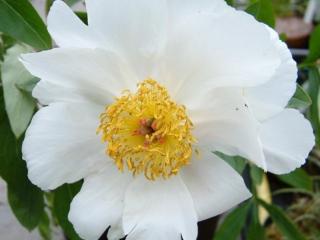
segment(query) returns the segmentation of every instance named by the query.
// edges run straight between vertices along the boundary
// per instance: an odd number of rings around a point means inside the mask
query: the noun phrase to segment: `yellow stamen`
[[[196,141],[191,133],[193,127],[192,123],[186,114],[185,107],[177,104],[171,100],[166,88],[158,84],[155,80],[147,79],[139,84],[137,92],[133,94],[127,91],[111,105],[107,106],[105,111],[100,115],[100,124],[97,131],[102,133],[102,140],[107,142],[106,152],[114,161],[120,171],[123,171],[125,166],[135,175],[142,173],[150,180],[154,180],[159,177],[167,178],[178,173],[182,166],[189,164],[192,153],[192,144]]]

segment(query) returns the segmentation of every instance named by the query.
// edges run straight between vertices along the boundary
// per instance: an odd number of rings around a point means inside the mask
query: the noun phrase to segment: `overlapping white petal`
[[[183,180],[191,194],[198,216],[198,221],[201,221],[219,214],[233,207],[239,203],[249,198],[251,195],[246,186],[241,176],[226,163],[211,152],[200,148],[200,154],[192,159],[192,164],[182,170],[181,174]]]
[[[29,179],[36,185],[45,190],[53,189],[65,183],[71,183],[81,179],[90,173],[95,171],[104,166],[107,160],[104,151],[104,144],[102,144],[96,132],[99,120],[99,115],[103,108],[89,103],[74,104],[56,103],[41,109],[36,113],[26,133],[22,148],[23,158],[27,163]]]
[[[312,128],[310,122],[304,118],[302,114],[295,110],[291,109],[286,109],[286,110],[264,122],[261,127],[261,140],[266,158],[267,170],[276,174],[284,174],[294,170],[304,164],[307,157],[314,144],[314,137]]]
[[[229,155],[238,155],[243,156],[250,160],[258,161],[260,166],[265,166],[265,161],[258,135],[259,133],[259,125],[258,123],[251,113],[249,107],[244,101],[240,91],[236,89],[228,89],[218,89],[209,93],[205,96],[198,96],[198,102],[194,101],[195,106],[188,108],[192,120],[195,126],[194,134],[198,142],[209,150],[223,152]]]
[[[40,86],[43,90],[43,85],[53,86],[53,90],[48,89],[45,93],[36,89],[33,96],[48,104],[48,99],[59,101],[66,98],[69,102],[82,101],[93,102],[104,106],[111,101],[125,89],[134,88],[138,79],[131,69],[120,57],[113,53],[100,49],[59,48],[37,53],[26,54],[22,55],[22,61],[25,67],[35,76],[39,77],[42,80]],[[64,92],[64,98],[60,91]]]
[[[256,118],[262,121],[272,116],[281,112],[286,106],[293,95],[295,91],[296,87],[297,71],[297,67],[295,62],[292,58],[292,56],[286,44],[279,40],[278,34],[271,28],[267,27],[270,33],[270,38],[280,57],[281,62],[275,73],[273,75],[268,82],[260,86],[245,89],[244,94]]]
[[[197,215],[194,207],[193,202],[188,190],[179,176],[171,178],[167,180],[148,181],[144,176],[139,176],[130,184],[127,190],[124,202],[123,225],[124,232],[128,234],[128,240],[152,239],[161,240],[165,239],[180,240],[182,235],[184,240],[191,240],[196,239],[197,233]]]
[[[102,48],[108,48],[108,44],[104,43],[98,33],[95,32],[83,23],[64,2],[60,0],[56,0],[51,8],[47,18],[48,30],[52,37],[59,46],[67,48],[69,47],[88,48],[95,48],[99,47]]]
[[[207,91],[217,87],[244,87],[255,86],[267,82],[274,73],[280,63],[280,59],[276,48],[270,38],[269,32],[263,24],[255,21],[253,17],[243,12],[235,10],[222,4],[220,8],[216,12],[202,14],[195,11],[192,17],[188,17],[185,23],[179,25],[169,37],[163,58],[163,62],[159,65],[159,78],[163,78],[166,84],[176,99],[185,104],[192,101],[193,94],[205,94]]]
[[[132,180],[132,178],[128,173],[121,174],[114,165],[110,162],[106,167],[98,173],[89,176],[84,178],[84,182],[80,192],[76,195],[71,204],[69,215],[69,220],[72,222],[75,229],[83,239],[90,240],[98,239],[106,230],[110,225],[112,230],[112,231],[117,228],[122,216],[123,206],[123,201],[126,189],[128,185]]]
[[[109,43],[116,51],[121,53],[135,68],[141,81],[145,79],[151,75],[156,62],[167,39],[167,0],[161,0],[154,1],[144,0],[121,0],[113,1],[107,0],[103,1],[99,0],[87,0],[86,5],[88,13],[88,23],[90,28],[104,36],[105,41]]]

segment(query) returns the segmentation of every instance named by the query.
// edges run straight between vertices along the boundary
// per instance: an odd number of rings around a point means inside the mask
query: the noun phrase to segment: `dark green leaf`
[[[63,0],[70,6],[72,6],[81,1],[82,0]]]
[[[15,38],[32,46],[37,49],[47,49],[51,47],[51,39],[45,25],[36,11],[28,0],[0,0],[0,31],[5,33]]]
[[[254,165],[250,165],[250,175],[252,180],[255,185],[260,185],[262,181],[264,171],[260,168]]]
[[[258,213],[259,213],[258,207],[256,203],[254,203],[252,208],[251,217],[251,221],[248,229],[247,236],[246,240],[262,240],[266,239],[264,228],[261,225],[259,221],[259,217]]]
[[[252,202],[248,202],[243,204],[235,209],[230,213],[227,216],[216,232],[214,238],[214,240],[227,240],[225,239],[232,240],[236,240],[239,235],[245,223],[248,211],[251,204],[250,203]]]
[[[289,108],[301,109],[305,109],[309,107],[312,103],[312,101],[310,97],[306,91],[299,85],[297,85],[296,91],[294,95],[290,100],[287,106]]]
[[[303,189],[310,191],[312,191],[313,187],[313,183],[311,177],[302,169],[296,169],[296,170],[288,174],[282,175],[277,175],[280,180],[296,188]]]
[[[273,28],[275,25],[275,18],[272,3],[270,0],[260,0],[250,5],[246,10],[246,12],[250,14],[256,18],[257,20],[266,24]]]
[[[221,152],[217,152],[217,151],[213,153],[217,155],[217,156],[221,158],[225,161],[234,169],[240,174],[242,174],[242,173],[245,168],[247,161],[246,159],[239,156],[229,156]]]
[[[87,13],[85,12],[75,12],[76,15],[81,19],[83,23],[87,24],[88,22]]]
[[[24,67],[19,61],[20,54],[25,53],[32,50],[28,47],[20,45],[16,45],[9,49],[8,50],[6,55],[5,55],[1,70],[1,76],[3,84],[3,88],[6,108],[12,130],[17,138],[21,136],[27,127],[31,119],[35,109],[36,105],[35,101],[29,93],[20,90],[19,87],[27,85],[34,82],[34,78]]]
[[[286,239],[295,240],[306,240],[306,239],[298,229],[294,223],[288,218],[283,210],[278,207],[274,205],[269,204],[261,200],[258,200],[261,205],[267,210],[271,217],[273,221],[276,225],[280,231],[286,238]]]
[[[306,60],[306,62],[310,63],[315,61],[320,58],[320,25],[318,25],[314,30],[312,34],[311,35],[309,42],[309,54]]]
[[[81,187],[82,182],[77,182],[79,183],[71,184],[65,184],[54,191],[54,201],[53,205],[54,213],[59,223],[63,229],[66,235],[72,240],[76,240],[81,239],[76,233],[72,225],[69,221],[68,219],[68,215],[70,207],[70,204],[73,198],[79,191]]]
[[[52,234],[50,226],[50,220],[48,214],[44,211],[40,222],[38,228],[40,234],[43,240],[51,240],[52,238]]]
[[[8,184],[8,198],[10,206],[13,212],[21,224],[25,227],[30,230],[34,229],[39,223],[44,210],[44,206],[43,195],[41,191],[37,188],[31,184],[25,176],[24,179],[18,180],[19,184]]]
[[[308,116],[311,122],[316,136],[316,141],[318,146],[320,143],[320,129],[319,108],[319,98],[320,80],[320,76],[319,69],[315,67],[310,67],[308,70],[308,92],[312,101],[311,107],[310,107],[309,111]]]
[[[227,4],[231,6],[234,6],[234,0],[226,0]]]
[[[9,203],[15,216],[23,226],[30,230],[34,229],[38,224],[43,213],[44,209],[43,193],[29,181],[27,177],[27,172],[26,165],[21,156],[21,140],[17,140],[11,131],[4,107],[4,103],[2,93],[0,90],[0,158],[0,176],[7,182]]]

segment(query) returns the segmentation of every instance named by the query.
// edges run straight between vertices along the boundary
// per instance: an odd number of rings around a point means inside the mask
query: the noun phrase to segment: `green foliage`
[[[317,145],[319,145],[320,143],[320,129],[319,108],[319,98],[320,80],[320,76],[319,69],[316,67],[309,67],[308,70],[308,76],[309,74],[308,81],[308,92],[311,98],[312,102],[310,109],[308,113],[308,116],[312,124],[315,133]]]
[[[38,225],[44,210],[44,204],[43,195],[41,191],[28,180],[27,175],[26,163],[22,160],[21,151],[21,139],[17,140],[10,129],[9,122],[5,110],[2,92],[0,92],[0,159],[0,175],[7,183],[9,203],[16,217],[23,226],[30,230],[34,229]]]
[[[266,239],[265,232],[264,228],[261,225],[259,221],[258,210],[258,205],[255,201],[252,207],[250,224],[249,226],[247,236],[247,240],[262,240]]]
[[[269,204],[261,200],[258,200],[259,204],[261,205],[267,210],[271,217],[274,222],[278,228],[287,239],[294,240],[305,240],[305,238],[294,223],[288,218],[283,210],[276,206],[271,204]]]
[[[215,156],[216,155],[225,161],[234,169],[241,175],[246,166],[247,160],[245,158],[238,156],[229,156],[221,152],[214,152]]]
[[[52,234],[50,226],[50,220],[48,214],[44,211],[40,221],[38,227],[39,232],[43,240],[51,240],[52,238]]]
[[[27,127],[31,119],[35,109],[36,105],[35,101],[30,94],[31,93],[26,92],[26,88],[30,88],[30,84],[34,83],[34,78],[24,67],[19,61],[20,54],[32,51],[30,48],[25,46],[20,45],[16,45],[9,49],[8,49],[7,53],[4,58],[4,61],[1,68],[1,72],[6,110],[8,115],[10,124],[13,132],[18,139],[21,136]]]
[[[250,175],[252,180],[254,184],[254,185],[258,185],[261,184],[263,177],[263,172],[264,174],[263,170],[255,165],[251,164],[250,167]]]
[[[72,240],[76,240],[81,239],[76,233],[72,225],[69,221],[68,219],[68,215],[70,207],[70,204],[73,198],[80,190],[82,183],[83,182],[76,182],[78,183],[70,184],[65,184],[54,191],[53,211],[60,225],[64,231],[67,236]]]
[[[86,12],[75,12],[75,13],[80,19],[83,23],[87,24],[88,23],[88,19],[87,14]]]
[[[226,0],[227,4],[231,6],[234,6],[234,0]]]
[[[312,103],[312,101],[310,97],[306,91],[299,85],[297,83],[297,86],[296,91],[294,95],[290,100],[287,106],[289,108],[301,109],[305,109],[309,107]]]
[[[272,4],[270,0],[260,0],[256,2],[255,2],[249,6],[246,10],[246,12],[250,14],[256,18],[257,20],[266,24],[273,28],[275,25],[275,18]]]
[[[246,202],[239,207],[235,208],[231,213],[227,215],[223,222],[216,232],[214,238],[214,240],[226,240],[224,239],[232,240],[236,240],[239,235],[243,226],[244,226],[247,217],[248,211],[251,205],[251,202]]]
[[[313,187],[313,183],[311,177],[302,169],[296,169],[296,170],[288,174],[282,175],[278,175],[278,178],[282,181],[290,185],[291,186],[301,189],[312,191]]]
[[[309,43],[309,54],[306,60],[307,63],[313,62],[320,58],[320,25],[318,25],[314,30],[312,34],[311,35]]]
[[[15,38],[32,46],[37,49],[47,49],[51,47],[51,39],[45,25],[36,11],[28,0],[0,0],[0,32],[3,32]]]

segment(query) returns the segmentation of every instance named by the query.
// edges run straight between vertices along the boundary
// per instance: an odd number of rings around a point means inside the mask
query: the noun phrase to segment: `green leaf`
[[[274,28],[275,24],[275,18],[272,3],[270,0],[260,0],[250,5],[246,10],[246,12],[250,14],[256,18],[257,20],[266,24],[273,28]]]
[[[308,92],[312,101],[312,103],[308,113],[308,116],[312,124],[315,133],[317,145],[319,145],[320,143],[320,129],[319,108],[319,98],[320,80],[320,76],[319,69],[316,67],[311,67],[309,68],[308,69]]]
[[[276,225],[280,231],[286,238],[286,239],[295,240],[306,240],[306,239],[298,229],[296,225],[286,216],[284,211],[278,207],[267,203],[262,200],[258,200],[259,204],[261,205],[267,210],[271,217],[273,221]]]
[[[256,203],[254,203],[252,208],[251,217],[251,221],[248,229],[247,236],[246,240],[262,240],[266,239],[265,232],[263,226],[262,227],[259,221],[259,219],[258,213],[259,213],[258,207]]]
[[[51,240],[52,238],[52,234],[50,226],[50,220],[48,214],[44,211],[40,222],[38,228],[40,234],[43,240]]]
[[[227,4],[231,6],[234,6],[234,0],[226,0]]]
[[[27,176],[27,171],[25,162],[22,160],[21,147],[21,140],[16,140],[15,136],[11,133],[9,122],[5,111],[2,91],[0,91],[0,175],[7,183],[8,195],[8,199],[12,210],[16,217],[23,226],[30,230],[34,229],[38,224],[43,213],[44,209],[44,205],[43,194],[36,186],[32,185]]]
[[[19,83],[17,83],[15,84],[16,88],[26,93],[31,94],[33,89],[35,86],[39,81],[40,80],[36,77],[35,77],[28,79],[28,81]]]
[[[41,191],[30,183],[25,175],[24,178],[18,181],[20,185],[14,184],[8,184],[8,198],[10,206],[13,212],[21,224],[25,227],[30,230],[34,229],[39,223],[44,210],[44,206],[43,195]]]
[[[229,156],[221,152],[215,151],[217,152],[212,152],[216,155],[221,158],[225,161],[235,170],[240,174],[242,174],[243,170],[245,169],[247,162],[248,161],[244,158],[240,156]]]
[[[21,136],[27,127],[31,119],[35,109],[36,103],[32,96],[24,91],[20,91],[19,87],[27,85],[34,82],[34,78],[24,67],[19,61],[20,54],[23,53],[29,52],[32,50],[30,48],[25,46],[20,45],[16,45],[9,49],[8,50],[6,55],[5,55],[1,70],[1,75],[2,79],[6,110],[7,112],[12,130],[17,138]]]
[[[49,49],[51,46],[51,39],[45,25],[36,11],[28,0],[0,0],[0,31],[5,33],[15,38],[32,46],[37,49]]]
[[[64,0],[66,4],[69,4],[67,5],[72,6],[81,1],[82,0]]]
[[[310,62],[315,62],[316,60],[320,58],[320,25],[318,25],[314,30],[311,35],[309,42],[309,54],[305,62],[312,63]]]
[[[260,185],[262,181],[263,177],[263,175],[264,171],[260,168],[254,165],[250,165],[250,175],[252,180],[255,185]]]
[[[306,91],[299,85],[298,84],[294,95],[290,100],[287,106],[289,108],[301,109],[305,109],[309,107],[312,103],[312,101],[310,97]]]
[[[80,19],[83,23],[87,24],[88,23],[88,19],[87,14],[86,12],[80,12],[78,11],[74,13],[80,18]]]
[[[70,208],[70,204],[73,198],[80,190],[82,183],[80,182],[76,182],[78,183],[70,184],[65,184],[58,188],[54,191],[54,198],[53,205],[54,213],[60,225],[64,231],[67,236],[72,240],[76,240],[81,239],[77,234],[68,219],[68,215]]]
[[[230,213],[227,216],[216,232],[214,238],[214,240],[227,240],[225,239],[232,240],[236,240],[239,235],[245,223],[248,211],[251,204],[250,203],[252,202],[247,202],[236,208]]]
[[[314,190],[313,189],[313,183],[311,177],[302,169],[296,169],[296,170],[288,174],[282,175],[277,175],[278,178],[282,181],[293,187],[310,191]]]

